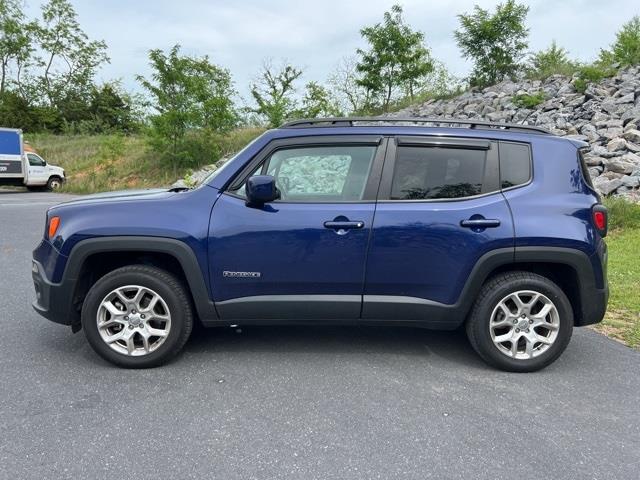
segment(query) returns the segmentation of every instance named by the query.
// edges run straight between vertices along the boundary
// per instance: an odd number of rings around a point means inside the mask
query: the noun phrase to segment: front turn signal
[[[50,218],[48,228],[48,239],[52,239],[55,235],[59,227],[60,223],[60,217],[55,216]]]

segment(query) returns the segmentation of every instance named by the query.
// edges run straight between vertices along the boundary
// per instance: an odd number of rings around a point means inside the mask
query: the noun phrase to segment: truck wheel
[[[474,305],[466,326],[467,334],[471,344],[476,351],[488,364],[503,370],[517,372],[530,372],[544,368],[557,359],[566,348],[571,338],[574,320],[571,304],[565,294],[554,282],[543,276],[528,272],[510,272],[495,276],[484,285]]]
[[[62,179],[59,177],[51,177],[48,181],[46,186],[47,190],[51,191],[55,191],[61,188],[62,184]]]
[[[183,284],[173,275],[162,269],[141,265],[133,265],[117,269],[100,278],[90,289],[83,303],[81,316],[82,326],[89,343],[98,354],[110,362],[122,367],[131,368],[144,368],[157,366],[166,362],[178,353],[187,341],[193,327],[193,317],[191,303]]]

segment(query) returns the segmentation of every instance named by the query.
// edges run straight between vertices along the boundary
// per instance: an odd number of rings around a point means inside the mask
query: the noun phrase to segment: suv
[[[44,238],[34,251],[32,271],[37,297],[34,308],[46,318],[84,332],[96,353],[124,368],[161,365],[184,347],[196,320],[206,327],[277,323],[388,324],[443,329],[465,327],[473,349],[489,364],[510,371],[534,371],[552,363],[566,348],[574,327],[594,324],[602,320],[607,305],[606,248],[607,213],[592,186],[580,151],[588,144],[554,135],[538,127],[436,119],[345,118],[296,121],[264,133],[195,188],[121,192],[83,197],[48,209]]]

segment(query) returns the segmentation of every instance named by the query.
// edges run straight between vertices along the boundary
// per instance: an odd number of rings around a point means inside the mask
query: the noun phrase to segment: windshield
[[[259,139],[263,135],[260,135],[252,141],[246,145],[243,149],[239,151],[225,162],[223,165],[212,172],[195,185],[195,187],[199,187],[205,184],[209,183],[215,178],[223,171],[225,170],[232,161],[244,152]]]

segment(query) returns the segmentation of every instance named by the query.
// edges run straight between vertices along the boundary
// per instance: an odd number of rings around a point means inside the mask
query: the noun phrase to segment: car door
[[[48,179],[48,174],[46,170],[46,162],[40,157],[36,154],[32,153],[26,153],[29,165],[29,171],[28,182],[30,185],[34,185],[45,184]]]
[[[356,319],[360,317],[364,278],[364,266],[384,155],[384,140],[378,136],[342,136],[274,140],[259,153],[222,194],[215,204],[210,222],[209,247],[211,289],[218,313],[222,319],[236,320],[283,319]],[[247,206],[244,191],[245,182],[252,174],[267,174],[275,177],[282,198],[261,207]]]
[[[513,248],[513,226],[509,208],[500,190],[498,149],[497,142],[480,139],[432,137],[399,137],[389,142],[366,268],[366,279],[362,318],[373,320],[418,320],[434,324],[461,321],[448,315],[461,300],[461,293],[475,265],[486,252],[499,251],[509,256]]]

